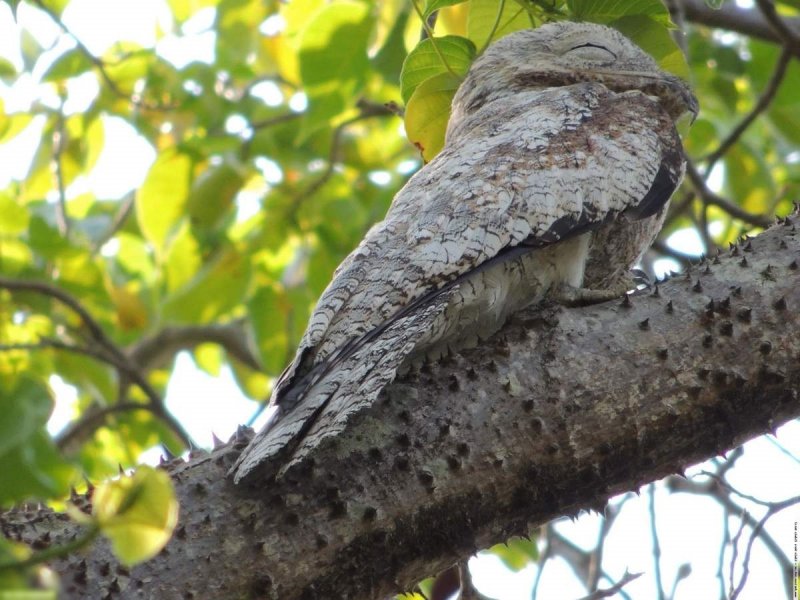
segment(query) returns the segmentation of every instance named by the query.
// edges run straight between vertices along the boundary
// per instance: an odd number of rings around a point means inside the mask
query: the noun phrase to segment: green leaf
[[[369,72],[369,62],[367,52],[373,20],[369,6],[364,3],[341,0],[325,6],[315,14],[302,34],[299,50],[299,62],[301,79],[309,99],[309,119],[306,129],[306,135],[332,117],[340,114],[354,105]]]
[[[34,115],[27,113],[17,113],[10,115],[4,115],[0,122],[0,145],[10,141],[23,131],[32,121]]]
[[[11,62],[4,58],[0,58],[0,78],[7,78],[16,76],[17,74],[16,68],[14,66]]]
[[[0,192],[0,235],[17,235],[22,233],[27,230],[29,223],[29,213],[27,209],[15,200],[8,194],[4,192]]]
[[[181,323],[204,323],[224,314],[242,302],[249,283],[250,271],[250,264],[248,259],[233,248],[225,248],[206,264],[200,270],[187,284],[167,297],[163,304],[163,317],[168,320]]]
[[[278,288],[271,286],[264,286],[259,289],[248,303],[248,311],[256,343],[264,369],[267,373],[276,374],[283,368],[290,353],[286,323],[290,308],[283,292]]]
[[[245,179],[241,165],[236,164],[235,159],[227,159],[219,164],[210,166],[199,175],[195,180],[190,191],[187,206],[187,211],[192,225],[202,228],[211,228],[230,210],[234,199],[244,183]]]
[[[650,17],[639,15],[622,17],[607,24],[622,33],[654,58],[661,68],[686,80],[690,78],[689,68],[683,53],[670,34],[668,28]]]
[[[423,40],[409,53],[404,62],[400,78],[401,86],[401,94],[404,102],[408,103],[415,90],[421,83],[430,78],[443,73],[463,75],[467,72],[476,54],[475,45],[468,39],[453,35]]]
[[[90,172],[95,165],[100,155],[105,147],[105,127],[102,119],[96,117],[91,120],[85,133],[83,143],[85,150],[85,156],[81,171],[85,173]]]
[[[576,20],[589,21],[599,23],[609,23],[626,16],[640,15],[648,17],[666,27],[673,26],[668,10],[661,0],[568,0],[567,4]]]
[[[386,39],[381,48],[372,60],[373,67],[389,82],[397,82],[401,77],[402,66],[407,55],[404,40],[404,32],[411,12],[406,9],[399,13],[391,15],[392,19],[392,24]]]
[[[519,537],[515,537],[502,544],[498,544],[490,548],[487,552],[496,556],[513,572],[518,572],[530,564],[538,559],[539,554],[535,539],[527,539]]]
[[[202,264],[200,253],[199,244],[192,234],[191,228],[185,220],[171,240],[166,252],[164,265],[168,292],[175,291],[190,281]]]
[[[0,491],[0,506],[31,498],[48,499],[67,494],[74,472],[73,468],[62,460],[45,430],[45,425],[51,411],[53,402],[48,389],[42,383],[27,376],[12,380],[4,373],[0,379],[0,471],[3,475]]]
[[[471,0],[467,23],[467,36],[482,51],[490,41],[495,41],[506,35],[515,31],[532,27],[531,19],[525,9],[513,0],[505,0],[502,6],[502,13],[498,15],[500,7],[498,0]]]
[[[178,519],[178,504],[172,483],[166,472],[142,465],[132,476],[102,483],[96,489],[92,497],[93,511],[102,532],[110,539],[114,553],[124,564],[131,565],[145,561],[156,555],[169,541]]]
[[[215,6],[219,4],[220,0],[168,0],[168,3],[177,21],[182,22],[186,20],[200,9]]]
[[[425,17],[429,16],[434,12],[446,7],[464,3],[467,0],[427,0],[423,13]]]
[[[169,148],[161,152],[150,169],[142,185],[137,192],[136,207],[138,223],[144,235],[153,245],[157,252],[162,252],[170,234],[183,215],[186,202],[188,196],[192,165],[189,157],[173,148]]]
[[[419,149],[425,161],[430,161],[440,152],[444,145],[446,129],[450,114],[452,99],[461,82],[460,78],[454,76],[449,73],[442,73],[426,80],[417,87],[407,105],[404,118],[406,131],[409,141]]]
[[[92,69],[92,63],[86,55],[84,51],[79,48],[75,48],[66,52],[53,62],[43,75],[43,81],[55,81],[75,77]]]
[[[739,206],[754,214],[769,214],[776,199],[777,190],[772,176],[763,156],[743,143],[736,143],[726,154],[724,160],[726,168],[725,193],[734,199]]]

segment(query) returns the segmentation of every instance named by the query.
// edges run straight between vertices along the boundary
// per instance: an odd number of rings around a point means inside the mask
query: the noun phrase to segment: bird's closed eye
[[[616,54],[607,48],[599,44],[588,42],[574,46],[568,50],[566,54],[571,58],[573,57],[594,62],[609,63],[617,59]]]

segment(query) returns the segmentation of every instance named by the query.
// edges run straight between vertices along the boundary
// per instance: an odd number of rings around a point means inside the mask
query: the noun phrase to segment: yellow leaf
[[[406,107],[405,116],[405,127],[408,138],[420,151],[425,161],[429,162],[440,152],[444,145],[446,129],[450,114],[452,99],[460,83],[460,78],[448,73],[442,73],[426,80],[417,87],[411,97]]]
[[[147,310],[138,295],[132,292],[124,286],[114,286],[108,291],[116,310],[116,316],[119,327],[125,331],[135,330],[143,328],[147,323]]]
[[[130,565],[148,560],[160,552],[169,540],[178,521],[178,505],[170,478],[164,471],[142,466],[132,475],[104,483],[97,487],[93,496],[93,511],[102,532],[110,539],[114,553],[124,564]]]

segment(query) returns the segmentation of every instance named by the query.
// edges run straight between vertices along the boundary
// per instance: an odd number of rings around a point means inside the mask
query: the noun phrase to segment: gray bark
[[[607,499],[718,454],[800,415],[800,269],[800,237],[791,223],[779,225],[729,252],[659,286],[658,293],[577,309],[548,306],[526,310],[483,347],[428,367],[393,384],[374,407],[355,418],[343,435],[320,447],[311,469],[263,489],[235,488],[225,474],[247,440],[169,466],[181,501],[180,526],[161,555],[129,570],[120,567],[102,541],[84,553],[54,563],[67,598],[384,598],[477,551],[557,517],[603,506]],[[42,545],[66,542],[78,533],[77,526],[45,510],[17,511],[0,516],[0,527],[9,536]]]

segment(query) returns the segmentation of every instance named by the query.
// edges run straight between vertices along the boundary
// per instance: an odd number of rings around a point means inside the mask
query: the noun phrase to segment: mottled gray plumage
[[[455,96],[444,149],[399,191],[385,219],[371,229],[356,250],[342,262],[315,309],[294,360],[276,383],[271,402],[278,407],[275,418],[250,444],[234,467],[235,481],[267,479],[297,463],[324,438],[339,433],[353,414],[374,401],[381,389],[414,360],[477,343],[498,330],[510,314],[552,293],[597,300],[625,291],[629,272],[661,228],[669,198],[683,176],[684,160],[674,121],[686,111],[698,112],[695,100],[685,82],[660,70],[654,60],[616,31],[601,25],[565,22],[510,34],[491,46],[474,64]]]

